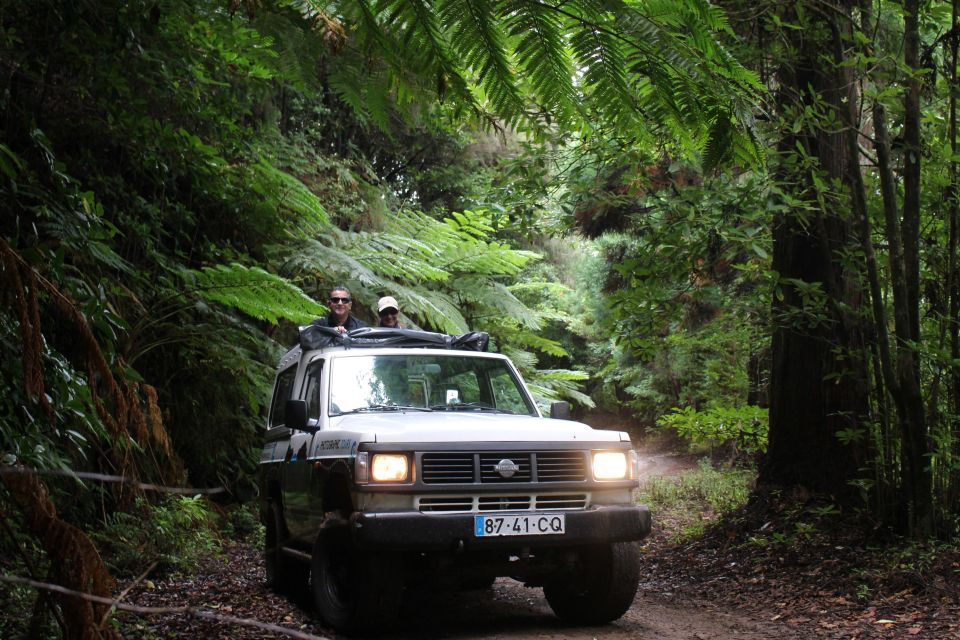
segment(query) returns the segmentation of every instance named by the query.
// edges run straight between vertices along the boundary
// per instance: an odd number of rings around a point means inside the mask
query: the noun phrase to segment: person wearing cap
[[[380,327],[396,328],[403,328],[399,321],[399,307],[395,298],[391,296],[385,296],[380,298],[378,302],[379,324]]]
[[[341,334],[357,328],[366,327],[367,325],[350,314],[352,307],[352,297],[349,290],[344,286],[336,286],[331,290],[328,298],[329,312],[327,316],[314,320],[312,324],[318,326],[336,328]]]

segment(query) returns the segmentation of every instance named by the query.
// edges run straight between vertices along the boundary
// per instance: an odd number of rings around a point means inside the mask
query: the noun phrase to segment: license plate
[[[565,514],[544,515],[540,514],[505,514],[503,515],[482,515],[475,516],[475,537],[513,536],[524,535],[557,535],[565,533]]]

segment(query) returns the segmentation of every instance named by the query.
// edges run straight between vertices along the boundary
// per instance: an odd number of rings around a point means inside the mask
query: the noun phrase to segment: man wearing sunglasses
[[[328,298],[329,314],[314,321],[313,324],[317,326],[334,327],[341,333],[367,326],[365,323],[352,316],[350,312],[352,308],[352,298],[349,290],[343,286],[337,286],[332,289]]]

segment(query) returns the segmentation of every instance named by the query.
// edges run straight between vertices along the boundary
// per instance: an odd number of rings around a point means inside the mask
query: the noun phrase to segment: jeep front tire
[[[321,617],[331,626],[341,632],[362,634],[389,629],[398,616],[403,594],[403,574],[402,557],[395,553],[359,550],[352,542],[346,526],[321,531],[314,546],[312,561],[312,588],[315,605]]]
[[[632,542],[619,542],[606,545],[598,545],[590,547],[581,552],[578,573],[550,582],[544,586],[544,595],[551,608],[558,617],[568,623],[588,625],[603,624],[618,619],[630,608],[637,591],[640,572],[640,559],[638,550]]]

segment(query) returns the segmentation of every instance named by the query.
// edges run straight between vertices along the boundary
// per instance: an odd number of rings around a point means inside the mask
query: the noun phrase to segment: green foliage
[[[765,547],[773,545],[779,548],[794,548],[798,545],[810,542],[817,528],[812,524],[798,521],[793,523],[793,528],[785,531],[772,531],[767,535],[755,535],[748,538],[747,544],[754,546]]]
[[[742,406],[765,387],[764,367],[768,342],[767,317],[771,236],[765,226],[769,216],[769,181],[759,177],[723,178],[685,185],[680,191],[659,190],[629,170],[643,159],[631,156],[621,173],[615,173],[603,188],[611,191],[610,197],[594,192],[580,204],[591,209],[593,218],[607,220],[624,209],[631,213],[617,216],[617,230],[606,230],[593,240],[579,267],[577,289],[591,292],[571,325],[576,333],[595,345],[583,360],[596,382],[591,390],[602,406],[615,411],[626,404],[642,421],[652,426],[662,414],[679,407]],[[692,166],[646,167],[657,180],[691,181]]]
[[[658,427],[672,430],[695,447],[705,447],[712,450],[723,448],[732,448],[732,455],[755,455],[766,451],[768,430],[768,413],[766,409],[754,406],[728,407],[716,407],[702,411],[688,407],[676,408],[671,412],[660,416],[657,422]]]
[[[235,264],[204,268],[190,273],[200,297],[232,307],[254,318],[275,324],[281,319],[288,319],[306,325],[315,318],[327,314],[327,309],[307,296],[297,287],[281,277],[267,272],[260,268]]]
[[[541,401],[541,406],[549,403],[544,401],[560,399],[569,399],[578,404],[591,408],[596,406],[591,397],[578,390],[576,382],[587,380],[589,376],[584,372],[565,370],[536,370],[533,378],[528,381],[531,390]]]
[[[254,501],[235,505],[227,510],[225,515],[224,534],[236,540],[246,540],[255,548],[262,547],[265,530],[259,519],[259,507]]]
[[[6,362],[5,370],[10,376],[4,378],[2,399],[0,403],[0,449],[8,462],[17,461],[30,467],[67,470],[84,463],[107,438],[104,428],[97,419],[89,389],[80,373],[74,369],[61,353],[48,348],[42,358],[47,377],[46,391],[53,414],[52,420],[46,415],[38,398],[28,397],[19,383],[23,380],[23,364],[18,357]],[[7,318],[0,316],[0,344],[6,354],[18,353],[21,338]]]
[[[189,572],[196,569],[202,559],[220,549],[220,541],[214,516],[202,496],[189,497],[172,495],[155,504],[139,498],[135,512],[117,512],[109,517],[103,529],[94,533],[93,537],[112,571],[118,576],[135,577],[145,570],[154,562],[158,562],[155,576],[177,571]]]
[[[625,136],[654,143],[666,133],[674,143],[689,149],[708,149],[710,161],[736,153],[739,159],[757,160],[762,155],[752,133],[753,119],[750,99],[761,91],[757,76],[740,65],[720,42],[731,31],[722,11],[699,0],[642,3],[577,1],[558,8],[545,3],[519,2],[487,3],[459,0],[318,3],[314,0],[301,0],[290,3],[326,33],[336,32],[339,41],[356,40],[360,50],[377,52],[380,64],[366,64],[364,77],[369,86],[393,88],[400,106],[415,105],[426,96],[452,99],[487,122],[497,119],[509,128],[545,134],[553,127],[590,132],[610,127],[624,131]],[[361,77],[354,47],[344,47],[332,57],[331,83],[360,116],[383,125],[388,113],[370,108],[379,102],[356,81]]]
[[[321,232],[330,225],[329,217],[320,200],[305,184],[288,173],[280,170],[266,162],[262,161],[250,166],[253,176],[251,186],[254,191],[266,199],[264,205],[279,209],[289,211],[296,216],[292,220],[294,228],[299,228],[304,235],[312,235]]]

